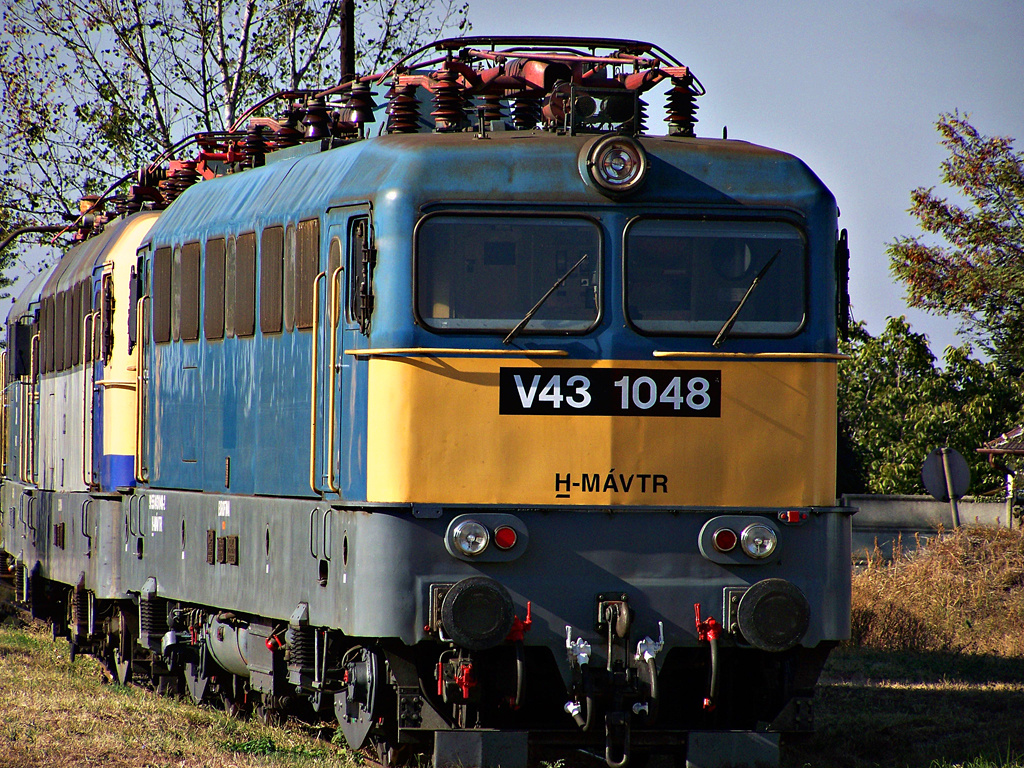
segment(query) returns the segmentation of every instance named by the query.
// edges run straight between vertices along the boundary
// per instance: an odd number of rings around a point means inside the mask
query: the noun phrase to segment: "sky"
[[[609,0],[551,2],[547,0],[470,0],[471,34],[599,36],[644,40],[659,45],[692,70],[708,91],[699,101],[697,136],[720,137],[725,126],[729,136],[789,152],[803,159],[835,194],[841,211],[840,226],[849,230],[851,249],[851,295],[855,319],[864,320],[873,336],[882,331],[887,317],[906,315],[915,331],[926,333],[938,358],[947,345],[960,343],[956,321],[907,308],[903,287],[890,276],[886,246],[898,236],[920,233],[908,212],[911,189],[941,185],[940,164],[946,156],[934,126],[940,113],[960,110],[985,135],[1012,136],[1018,151],[1024,151],[1024,0],[845,0],[781,0],[777,2]],[[649,133],[664,133],[662,110],[650,108]]]

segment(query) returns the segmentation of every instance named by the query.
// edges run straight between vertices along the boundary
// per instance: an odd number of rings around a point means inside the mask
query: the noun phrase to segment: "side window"
[[[296,272],[297,234],[295,224],[289,224],[285,230],[284,247],[283,294],[283,323],[285,331],[292,331],[295,324]]]
[[[224,317],[225,301],[224,295],[225,287],[225,242],[223,238],[207,240],[206,247],[205,276],[204,331],[205,337],[210,340],[223,338],[225,327]]]
[[[297,258],[295,287],[296,327],[300,329],[313,328],[313,284],[319,269],[320,257],[320,221],[316,218],[299,222],[296,247]]]
[[[341,241],[338,237],[334,237],[331,241],[329,249],[327,271],[328,285],[327,290],[328,302],[332,294],[332,287],[331,282],[342,263],[342,248]],[[344,302],[344,276],[342,273],[339,277],[340,289],[341,295],[335,296],[335,302],[329,309],[329,317],[339,317],[339,313],[343,306]]]
[[[82,319],[83,337],[82,341],[84,354],[84,362],[89,363],[93,361],[94,357],[93,338],[95,334],[94,326],[94,321],[85,322],[93,310],[91,279],[87,279],[82,285]]]
[[[171,271],[171,336],[174,341],[178,341],[181,337],[181,247],[177,246],[173,249]]]
[[[232,236],[228,240],[226,245],[225,270],[224,309],[225,337],[233,337],[235,333],[235,325],[234,321],[235,315],[236,275],[237,274],[236,265],[237,243],[236,238]]]
[[[113,321],[113,314],[115,307],[113,276],[112,272],[105,272],[101,279],[101,320],[99,334],[101,345],[101,353],[104,363],[108,363],[112,354],[115,340]]]
[[[85,283],[81,282],[73,286],[71,294],[72,303],[70,315],[71,341],[71,365],[78,366],[82,361],[81,357],[82,347],[82,329],[83,317],[82,308]]]
[[[236,246],[235,306],[234,327],[237,336],[253,336],[255,329],[255,261],[256,253],[254,233],[247,233],[238,236]]]
[[[153,335],[155,343],[167,343],[171,338],[171,248],[165,247],[156,249],[153,259],[153,272],[151,292],[152,300],[153,326]]]
[[[260,247],[260,328],[262,333],[280,333],[282,329],[282,306],[283,292],[282,288],[284,261],[284,244],[283,227],[277,226],[264,229],[261,236]]]
[[[184,244],[181,250],[180,293],[181,299],[180,337],[185,340],[196,340],[199,336],[200,244],[196,242]]]
[[[367,334],[373,307],[372,277],[376,254],[371,241],[371,232],[368,217],[360,217],[352,220],[349,225],[349,257],[348,314],[350,321],[358,324],[362,333]]]
[[[56,295],[54,318],[54,361],[53,368],[57,371],[63,371],[65,368],[65,336],[66,316],[65,305],[66,293],[62,291]]]
[[[138,302],[140,291],[140,285],[139,276],[137,272],[136,265],[132,265],[130,269],[129,279],[128,316],[127,324],[128,346],[128,354],[132,354],[135,348],[137,342],[138,310]],[[83,301],[86,294],[83,293]]]
[[[54,297],[50,296],[43,299],[41,308],[42,342],[42,362],[40,367],[43,373],[53,372],[54,366],[54,309],[55,301]]]

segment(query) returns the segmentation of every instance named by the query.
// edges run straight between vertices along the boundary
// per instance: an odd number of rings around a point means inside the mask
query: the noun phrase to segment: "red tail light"
[[[493,542],[495,546],[502,550],[508,550],[515,546],[518,538],[516,531],[511,526],[501,526],[493,531]]]
[[[778,513],[778,518],[781,522],[789,524],[797,524],[805,521],[809,518],[808,512],[796,510],[789,510]]]
[[[730,529],[726,528],[718,529],[713,535],[712,540],[715,549],[721,552],[731,552],[736,546],[738,541],[738,537],[736,533]]]

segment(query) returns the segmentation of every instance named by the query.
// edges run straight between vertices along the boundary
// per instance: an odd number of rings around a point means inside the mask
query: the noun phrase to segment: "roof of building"
[[[1024,455],[1024,424],[992,440],[985,443],[982,448],[976,449],[981,453],[996,455]]]

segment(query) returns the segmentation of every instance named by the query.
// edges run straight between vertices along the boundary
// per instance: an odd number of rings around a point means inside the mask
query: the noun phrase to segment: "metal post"
[[[339,18],[340,36],[340,71],[339,82],[343,83],[355,76],[354,10],[355,6],[355,0],[343,0]]]
[[[1014,527],[1014,505],[1016,497],[1016,474],[1007,469],[1006,487],[1007,497],[1006,510],[1008,525],[1011,529]],[[1024,525],[1024,521],[1022,521],[1021,525]]]
[[[941,453],[943,469],[947,491],[950,501],[950,506],[952,515],[953,527],[956,528],[960,527],[960,521],[957,501],[954,493],[949,460],[949,448],[942,448]]]

